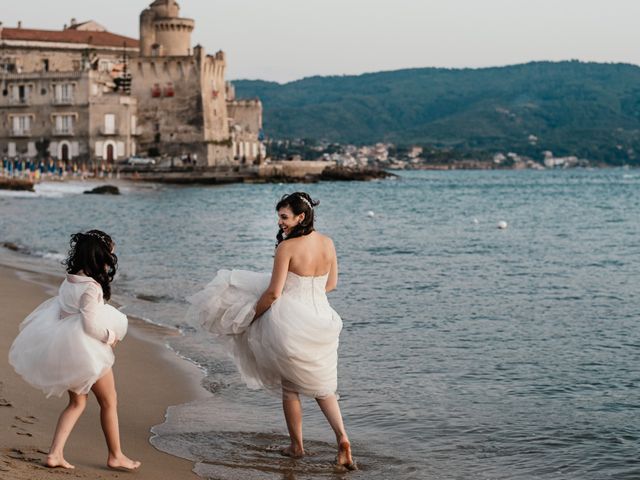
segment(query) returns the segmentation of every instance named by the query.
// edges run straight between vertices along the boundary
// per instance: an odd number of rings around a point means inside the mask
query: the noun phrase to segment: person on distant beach
[[[283,196],[276,206],[279,228],[272,275],[238,270],[221,270],[207,287],[188,299],[191,304],[191,316],[195,313],[201,326],[218,335],[233,359],[245,383],[251,388],[266,388],[281,393],[285,417],[291,444],[281,450],[281,454],[297,458],[304,456],[300,393],[315,398],[336,436],[338,450],[336,461],[338,465],[350,470],[356,469],[337,399],[337,352],[342,320],[329,304],[325,293],[337,288],[338,266],[335,248],[332,239],[314,230],[314,207],[319,204],[303,191]]]
[[[117,258],[114,251],[115,245],[110,236],[99,230],[91,230],[85,233],[77,233],[71,236],[69,256],[65,262],[67,274],[58,291],[58,295],[41,304],[20,324],[20,332],[10,348],[9,362],[28,383],[44,392],[48,397],[52,395],[60,396],[67,391],[69,396],[69,404],[60,415],[46,462],[47,467],[76,468],[65,460],[63,452],[66,441],[85,408],[89,390],[93,391],[100,406],[100,418],[108,449],[107,464],[109,468],[132,470],[140,467],[140,462],[129,459],[121,450],[114,378],[112,367],[115,360],[113,350],[117,342],[124,338],[127,328],[127,317],[111,306],[103,302],[111,297],[111,284],[117,269]]]

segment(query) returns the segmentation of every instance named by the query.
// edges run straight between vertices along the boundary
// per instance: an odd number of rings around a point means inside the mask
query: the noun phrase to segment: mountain
[[[569,155],[615,164],[640,162],[640,67],[628,64],[608,64],[568,61],[564,62],[538,62],[502,67],[475,69],[422,68],[348,76],[312,77],[284,84],[254,80],[234,81],[239,97],[260,97],[264,106],[264,129],[268,137],[276,139],[308,138],[346,143],[367,144],[383,141],[403,146],[421,145],[488,154],[497,151],[513,151],[539,159],[544,150],[551,150],[556,156]]]

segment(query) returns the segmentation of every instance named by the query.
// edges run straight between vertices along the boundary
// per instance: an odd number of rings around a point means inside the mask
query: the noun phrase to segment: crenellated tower
[[[180,17],[180,9],[176,0],[156,0],[140,14],[140,55],[131,61],[129,69],[132,75],[132,92],[139,100],[138,112],[141,127],[138,139],[141,150],[155,156],[188,157],[198,165],[215,166],[236,164],[241,161],[253,162],[258,156],[264,158],[257,132],[261,125],[261,104],[249,105],[228,102],[225,75],[227,63],[225,54],[221,50],[211,56],[201,45],[191,46],[191,34],[195,25],[193,20]],[[229,114],[231,107],[240,122],[252,126],[242,129],[242,136]],[[238,142],[243,142],[242,150]]]
[[[180,8],[176,0],[156,0],[140,14],[140,48],[142,56],[183,56],[191,54],[191,36],[195,23],[193,19],[179,17]]]

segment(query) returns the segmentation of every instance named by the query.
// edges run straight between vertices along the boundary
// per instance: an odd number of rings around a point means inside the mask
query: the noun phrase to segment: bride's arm
[[[285,283],[290,261],[290,255],[289,250],[286,246],[286,242],[282,242],[278,247],[276,251],[271,279],[269,286],[261,296],[256,305],[256,312],[254,316],[254,320],[266,312],[270,307],[281,295]]]
[[[338,279],[338,269],[337,256],[333,242],[334,241],[330,241],[330,246],[332,250],[332,254],[333,258],[329,275],[327,281],[325,289],[327,293],[333,290],[337,287]]]

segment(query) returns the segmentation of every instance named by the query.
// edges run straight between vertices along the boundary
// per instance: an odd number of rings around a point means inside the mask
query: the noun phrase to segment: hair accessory
[[[310,209],[313,209],[313,207],[311,203],[308,199],[301,195],[297,195],[303,202],[307,204]]]
[[[89,236],[91,236],[97,238],[102,241],[107,248],[111,247],[110,246],[108,241],[106,237],[96,232],[87,232],[83,234]]]

